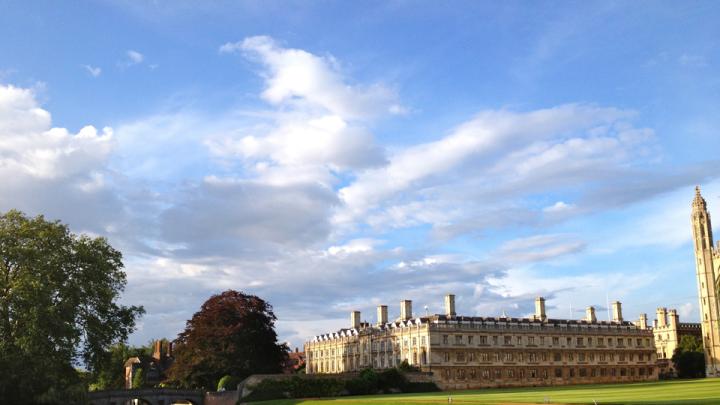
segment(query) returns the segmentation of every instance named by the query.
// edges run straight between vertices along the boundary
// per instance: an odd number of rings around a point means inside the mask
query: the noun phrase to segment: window
[[[578,337],[577,340],[577,345],[579,346],[583,346],[584,344],[584,338],[580,337]]]
[[[562,369],[560,368],[556,368],[555,371],[555,377],[557,378],[561,378],[562,376]]]
[[[449,362],[450,360],[450,354],[449,352],[445,352],[444,355],[444,360],[445,362]]]
[[[554,337],[552,338],[553,340],[553,345],[557,346],[558,344],[559,346],[559,337]]]
[[[494,336],[492,337],[493,345],[497,345],[498,343],[498,336]]]
[[[554,353],[554,361],[556,362],[560,362],[561,360],[561,354],[559,353]]]
[[[516,339],[516,343],[517,345],[521,345],[522,343],[522,338],[521,336],[517,336]]]
[[[587,346],[592,346],[593,340],[592,336],[591,338],[590,336],[587,340],[588,340],[587,344],[589,345]]]
[[[540,345],[544,345],[545,343],[545,338],[546,337],[542,336],[540,338]]]
[[[474,336],[470,335],[468,335],[468,344],[473,344],[474,338]]]
[[[480,361],[483,362],[488,362],[489,360],[489,354],[487,353],[480,353]]]
[[[507,353],[504,353],[504,361],[507,362],[512,362],[514,359],[513,353],[509,352],[505,352]]]
[[[598,337],[598,345],[603,346],[604,344],[604,338],[600,337],[599,339]]]
[[[582,377],[587,377],[587,369],[583,368],[580,368],[579,371],[579,376]]]
[[[504,336],[504,344],[506,345],[510,345],[511,343],[511,336]]]
[[[448,344],[448,335],[443,335],[442,338],[443,344]]]
[[[529,337],[528,338],[528,345],[534,345],[535,343],[535,337],[531,336]]]
[[[415,346],[417,345],[417,339],[418,338],[414,337],[412,339],[412,345]]]
[[[455,344],[462,344],[462,335],[455,335]]]
[[[636,346],[640,347],[641,345],[642,347],[642,340],[641,338],[637,338],[636,341]]]
[[[479,337],[480,341],[481,346],[482,345],[486,345],[487,343],[487,336],[481,336]]]
[[[529,372],[529,377],[532,378],[537,378],[537,370],[535,369],[530,369]]]
[[[421,343],[422,345],[426,345],[426,338],[427,337],[423,336],[421,338]]]
[[[568,337],[567,339],[566,337],[566,345],[569,346],[570,346],[572,342],[572,338]]]
[[[465,360],[465,353],[463,352],[460,352],[456,353],[456,361],[460,362],[464,362]]]
[[[585,353],[579,353],[578,355],[578,359],[580,362],[584,362],[585,360]]]

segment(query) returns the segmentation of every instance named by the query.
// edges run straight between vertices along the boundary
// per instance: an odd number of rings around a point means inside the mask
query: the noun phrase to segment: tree
[[[694,336],[686,335],[682,337],[677,349],[673,355],[672,360],[675,369],[679,378],[700,378],[705,376],[705,358],[703,350],[702,340]]]
[[[123,290],[126,282],[121,253],[111,247],[105,239],[72,234],[62,223],[46,221],[42,216],[30,218],[18,211],[12,210],[0,216],[0,370],[4,371],[0,383],[0,396],[6,403],[69,403],[75,394],[84,390],[84,385],[74,366],[81,364],[92,374],[106,358],[108,346],[125,340],[135,327],[135,321],[144,311],[142,307],[117,305],[116,301]]]
[[[133,374],[132,383],[131,381],[131,386],[133,389],[137,389],[144,388],[146,383],[146,379],[144,369],[142,368],[137,368]]]
[[[220,378],[226,375],[236,376],[241,380],[252,374],[261,373],[277,373],[281,371],[281,365],[286,358],[288,349],[286,345],[278,343],[274,325],[276,318],[270,305],[256,296],[248,295],[232,290],[228,290],[207,300],[186,324],[186,328],[175,341],[175,360],[168,372],[169,382],[182,387],[211,389]]]
[[[152,350],[150,345],[146,346],[129,346],[124,343],[119,343],[109,347],[104,356],[102,356],[104,360],[100,362],[92,376],[89,386],[89,391],[113,389],[121,389],[125,387],[125,370],[124,365],[127,360],[132,357],[137,357],[142,358],[150,356]]]

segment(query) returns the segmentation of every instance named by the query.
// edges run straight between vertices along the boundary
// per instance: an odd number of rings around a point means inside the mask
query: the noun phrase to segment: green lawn
[[[646,383],[533,388],[503,389],[495,389],[417,394],[403,394],[349,397],[320,399],[281,400],[258,402],[253,404],[278,405],[303,404],[303,405],[368,404],[376,405],[389,404],[411,405],[416,404],[447,404],[450,395],[454,404],[593,404],[595,400],[597,404],[720,404],[720,379],[701,379],[699,380],[681,380]]]

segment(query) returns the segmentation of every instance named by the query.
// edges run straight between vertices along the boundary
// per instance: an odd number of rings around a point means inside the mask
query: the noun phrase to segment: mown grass
[[[347,405],[364,404],[381,405],[388,404],[411,405],[448,404],[450,396],[453,404],[613,404],[642,405],[713,404],[720,404],[720,379],[700,379],[698,380],[681,380],[626,384],[569,386],[559,387],[493,389],[415,394],[398,394],[333,398],[280,400],[257,402],[253,404],[274,405],[292,405],[296,404],[309,405]]]

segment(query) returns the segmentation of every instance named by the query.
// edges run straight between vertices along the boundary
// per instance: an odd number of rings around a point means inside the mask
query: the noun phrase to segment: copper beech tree
[[[224,375],[231,375],[242,379],[252,374],[279,373],[287,355],[287,345],[278,343],[274,326],[276,318],[272,310],[272,306],[259,297],[232,290],[229,290],[208,299],[186,324],[186,328],[175,341],[175,360],[168,373],[168,380],[173,385],[190,388],[212,388]]]

